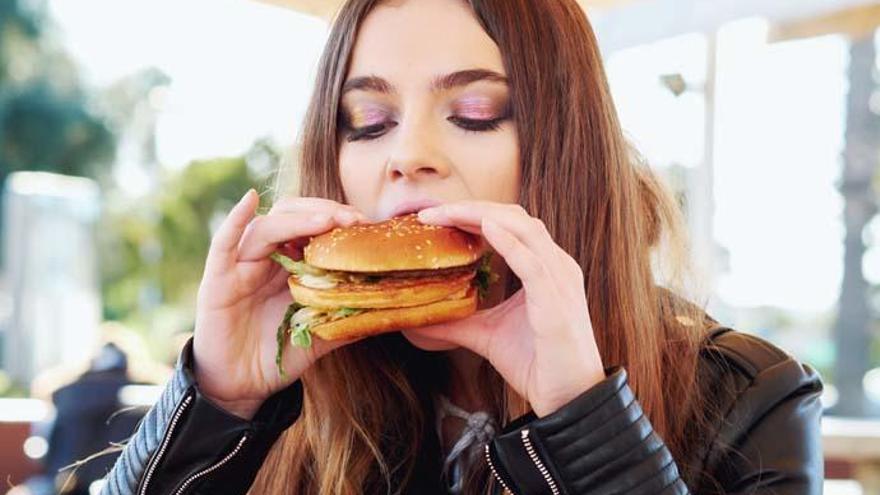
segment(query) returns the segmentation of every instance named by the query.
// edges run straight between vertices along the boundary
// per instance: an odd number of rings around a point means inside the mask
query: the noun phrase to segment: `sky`
[[[840,169],[848,56],[845,40],[835,36],[771,44],[766,43],[767,23],[761,19],[747,19],[726,25],[719,34],[715,146],[715,238],[729,253],[730,271],[718,278],[717,293],[726,303],[738,306],[769,305],[804,312],[826,312],[836,301],[842,274],[842,202],[834,184]],[[173,80],[159,116],[158,132],[159,161],[168,166],[181,166],[191,159],[242,153],[257,137],[271,136],[284,146],[294,140],[307,103],[316,63],[328,29],[323,21],[258,2],[241,0],[48,0],[65,46],[78,60],[90,85],[104,86],[143,67],[152,65],[165,71]],[[624,130],[655,167],[674,162],[695,168],[703,155],[704,103],[699,91],[706,72],[704,35],[691,34],[610,54],[606,61],[609,79]],[[695,89],[676,98],[657,82],[660,74],[680,72]],[[865,269],[880,284],[880,252],[869,257]]]
[[[304,112],[316,65],[327,31],[326,23],[318,19],[253,1],[237,0],[49,0],[50,13],[56,21],[63,44],[78,59],[88,83],[101,87],[147,66],[158,67],[172,78],[171,86],[164,99],[157,130],[159,161],[168,166],[182,166],[191,159],[242,153],[257,137],[272,136],[282,143],[293,141]]]

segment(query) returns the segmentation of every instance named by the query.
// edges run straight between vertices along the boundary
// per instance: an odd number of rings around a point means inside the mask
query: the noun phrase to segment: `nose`
[[[414,126],[401,126],[397,135],[395,145],[390,154],[386,169],[386,174],[389,180],[394,181],[405,179],[412,181],[430,179],[439,179],[447,177],[450,173],[450,167],[447,158],[437,145],[429,129],[418,128]]]

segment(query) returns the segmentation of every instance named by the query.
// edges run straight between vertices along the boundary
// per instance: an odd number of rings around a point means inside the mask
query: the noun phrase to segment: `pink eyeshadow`
[[[387,118],[387,113],[380,109],[376,108],[368,108],[364,109],[358,108],[353,110],[350,114],[351,125],[355,127],[363,127],[383,122]]]
[[[487,120],[497,117],[493,103],[491,100],[484,98],[466,98],[456,101],[454,107],[458,115],[465,118]]]

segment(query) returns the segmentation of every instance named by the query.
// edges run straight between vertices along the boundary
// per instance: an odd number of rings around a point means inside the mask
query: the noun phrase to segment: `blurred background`
[[[0,493],[97,493],[95,482],[114,461],[110,454],[80,466],[70,464],[125,438],[156,397],[192,327],[195,294],[212,230],[230,207],[249,187],[256,187],[268,206],[278,167],[292,155],[336,0],[0,0],[0,471]],[[675,189],[688,216],[697,261],[711,290],[710,312],[723,323],[770,339],[820,371],[826,383],[823,429],[828,494],[880,494],[880,173],[880,64],[878,60],[880,2],[859,0],[583,0],[602,47],[613,95],[627,136]]]

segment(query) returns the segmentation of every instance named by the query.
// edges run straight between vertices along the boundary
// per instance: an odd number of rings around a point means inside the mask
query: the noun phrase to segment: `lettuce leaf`
[[[298,262],[276,251],[270,254],[270,258],[281,265],[285,270],[291,273],[296,274],[302,273],[301,269]]]
[[[342,307],[337,309],[334,315],[336,317],[342,318],[358,314],[363,312],[365,310],[361,309],[351,308],[346,307]]]
[[[283,368],[282,362],[283,352],[285,345],[287,335],[290,330],[290,325],[291,319],[294,313],[304,306],[294,301],[293,303],[289,305],[279,326],[276,332],[277,351],[276,354],[276,364],[280,376],[286,379],[286,374]]]
[[[484,300],[488,295],[489,287],[498,280],[499,276],[498,274],[491,271],[491,252],[487,252],[482,257],[480,265],[477,270],[474,281],[478,291],[479,300]]]
[[[327,271],[310,265],[300,260],[301,261],[294,260],[276,251],[268,255],[271,259],[281,265],[284,269],[290,273],[298,275],[308,274],[313,275],[322,275],[328,272]]]
[[[298,347],[307,348],[311,346],[312,342],[309,323],[297,323],[294,327],[291,337],[291,342]]]

